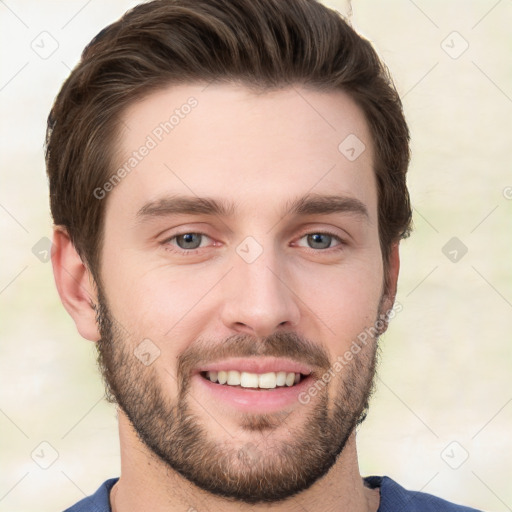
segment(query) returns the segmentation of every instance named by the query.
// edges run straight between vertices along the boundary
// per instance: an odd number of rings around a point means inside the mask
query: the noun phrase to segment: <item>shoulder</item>
[[[379,487],[381,498],[378,512],[482,512],[472,508],[455,504],[429,494],[421,492],[407,490],[390,478],[385,476],[371,476],[364,479],[371,488]]]
[[[71,507],[65,510],[64,512],[111,512],[109,497],[109,493],[113,486],[118,480],[118,478],[113,478],[104,482],[97,490],[94,494],[86,497]]]

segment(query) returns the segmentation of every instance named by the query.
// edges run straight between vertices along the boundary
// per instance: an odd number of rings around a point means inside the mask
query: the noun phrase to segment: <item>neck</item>
[[[272,504],[251,505],[226,499],[206,492],[194,485],[162,462],[141,442],[125,414],[118,410],[121,453],[121,477],[112,490],[110,497],[112,512],[138,512],[144,510],[155,512],[222,512],[259,512],[263,510],[277,512],[302,512],[306,510],[320,510],[328,512],[340,512],[348,510],[352,512],[376,512],[379,505],[379,491],[365,487],[358,469],[355,432],[352,433],[337,461],[327,474],[306,490],[284,501]]]

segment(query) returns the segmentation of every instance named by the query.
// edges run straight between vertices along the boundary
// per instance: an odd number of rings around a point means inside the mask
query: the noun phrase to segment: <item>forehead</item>
[[[168,195],[183,194],[190,196],[228,198],[238,213],[258,211],[258,215],[279,211],[278,204],[311,193],[348,196],[355,198],[367,205],[370,215],[376,215],[377,192],[373,168],[373,147],[368,127],[362,111],[348,95],[340,91],[322,92],[299,87],[256,93],[244,87],[231,84],[215,85],[191,84],[170,87],[152,94],[130,106],[121,118],[116,171],[123,170],[108,201],[113,203],[108,209],[121,207],[124,213],[134,218],[144,205]]]

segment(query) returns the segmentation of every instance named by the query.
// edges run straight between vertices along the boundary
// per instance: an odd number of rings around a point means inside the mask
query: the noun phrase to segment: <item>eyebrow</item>
[[[233,217],[236,211],[236,207],[234,203],[223,200],[218,200],[213,198],[178,195],[158,199],[147,203],[137,212],[136,217],[141,223],[152,218],[176,215],[205,215],[218,216],[226,218]],[[333,195],[307,194],[307,195],[288,201],[284,207],[283,217],[289,214],[296,216],[317,215],[326,215],[338,213],[344,213],[353,214],[367,220],[369,219],[368,209],[362,201],[352,197]]]

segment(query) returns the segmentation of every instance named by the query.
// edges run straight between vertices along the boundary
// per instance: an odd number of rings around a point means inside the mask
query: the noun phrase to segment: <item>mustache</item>
[[[330,363],[328,352],[324,346],[314,342],[294,332],[277,332],[263,338],[259,338],[246,334],[236,334],[220,342],[213,342],[203,338],[199,339],[185,350],[178,358],[177,373],[178,382],[187,382],[193,370],[198,366],[233,357],[286,357],[307,365],[313,369],[313,373],[318,372],[322,373],[328,370]]]

